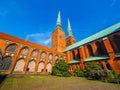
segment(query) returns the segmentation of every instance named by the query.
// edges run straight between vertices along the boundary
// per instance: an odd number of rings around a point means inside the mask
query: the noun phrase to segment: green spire
[[[72,31],[69,18],[68,19],[68,37],[70,36],[74,36],[72,34]]]
[[[61,26],[62,28],[61,20],[60,11],[59,11],[57,20],[56,25],[56,30],[58,28],[62,30]]]

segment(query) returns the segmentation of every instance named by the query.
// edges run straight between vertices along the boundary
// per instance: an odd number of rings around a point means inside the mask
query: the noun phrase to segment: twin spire
[[[57,20],[56,25],[56,29],[61,29],[62,30],[61,18],[60,11],[59,11]],[[70,23],[70,20],[68,18],[68,26],[67,31],[68,29],[68,33],[67,37],[72,36],[73,38],[72,31]]]
[[[68,33],[68,37],[71,36],[73,37],[72,32],[72,31],[69,18],[68,19],[68,29],[67,27]]]
[[[56,25],[56,29],[61,29],[62,31],[62,27],[61,20],[60,11],[59,11],[57,20]]]

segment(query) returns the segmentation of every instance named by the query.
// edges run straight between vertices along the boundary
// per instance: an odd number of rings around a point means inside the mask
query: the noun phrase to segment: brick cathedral
[[[84,69],[86,61],[87,62],[92,62],[101,64],[102,68],[106,70],[112,70],[116,72],[118,74],[120,74],[120,23],[118,23],[103,30],[78,42],[76,42],[76,40],[72,33],[72,30],[69,19],[68,22],[68,34],[65,38],[65,34],[63,29],[62,29],[60,12],[59,11],[56,26],[52,33],[51,40],[51,48],[46,47],[41,45],[30,42],[28,40],[24,40],[5,34],[1,32],[0,35],[0,71],[1,73],[10,74],[47,74],[51,73],[52,69],[52,67],[57,61],[62,59],[66,61],[69,66],[69,70],[72,74],[76,68]]]

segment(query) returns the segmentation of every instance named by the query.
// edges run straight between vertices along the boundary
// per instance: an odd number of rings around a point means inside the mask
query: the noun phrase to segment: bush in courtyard
[[[109,71],[108,75],[109,74],[107,78],[105,80],[106,82],[113,83],[118,83],[119,85],[120,81],[120,76],[115,73],[115,72],[111,70],[112,71]]]
[[[87,62],[86,64],[85,62],[85,66],[84,75],[85,77],[89,77],[92,70],[100,70],[101,69],[101,65],[100,64],[96,64],[92,62]]]
[[[68,70],[69,70],[69,67],[67,63],[63,60],[59,60],[55,65],[54,67],[53,65],[52,75],[60,76],[64,76],[65,77],[70,76],[70,74]]]
[[[84,72],[82,70],[78,69],[76,69],[75,72],[75,76],[80,77],[84,77]]]
[[[109,78],[118,78],[118,76],[115,72],[111,70],[112,71],[109,71],[108,79]]]
[[[62,76],[66,77],[70,77],[71,76],[69,72],[65,72],[61,74],[63,75]]]
[[[107,71],[106,71],[102,69],[98,70],[93,70],[91,71],[89,76],[88,79],[90,79],[99,80],[99,79],[107,77],[108,75]]]

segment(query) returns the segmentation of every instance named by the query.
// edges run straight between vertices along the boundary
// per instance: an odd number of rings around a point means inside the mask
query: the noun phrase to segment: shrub
[[[97,70],[101,69],[101,65],[100,64],[96,64],[92,62],[88,62],[84,65],[87,65],[85,66],[84,75],[85,77],[89,77],[92,70]]]
[[[107,77],[108,75],[107,71],[106,71],[102,69],[100,70],[93,70],[91,71],[89,76],[88,79],[93,79],[98,80],[104,77]]]
[[[68,70],[69,70],[69,68],[67,64],[64,60],[59,60],[55,65],[54,67],[53,65],[52,75],[54,75],[58,76],[58,75],[66,77],[71,75],[70,74]]]
[[[111,70],[112,71],[109,71],[108,79],[109,78],[119,78],[119,77],[115,72]]]
[[[84,72],[79,69],[76,69],[75,72],[75,76],[80,77],[84,77]]]
[[[65,72],[61,75],[65,77],[70,77],[71,76],[69,72]]]
[[[55,66],[54,68],[53,66],[52,75],[56,75],[61,73],[60,72]]]

